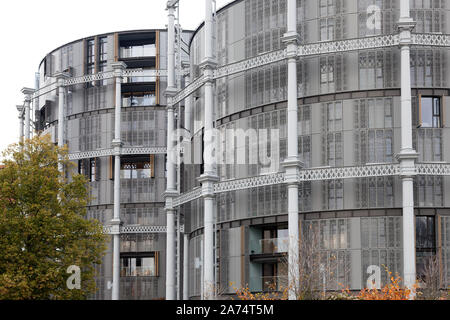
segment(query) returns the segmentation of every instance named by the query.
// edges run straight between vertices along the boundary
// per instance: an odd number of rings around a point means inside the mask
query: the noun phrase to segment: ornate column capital
[[[126,63],[123,62],[123,61],[119,61],[111,64],[111,68],[112,67],[114,72],[114,76],[117,78],[122,78],[123,76],[123,69],[124,71],[127,67]]]
[[[213,70],[217,68],[218,63],[217,62],[214,58],[208,57],[207,57],[200,63],[199,68],[202,70],[204,78],[205,83],[212,83],[214,80]]]
[[[111,219],[109,225],[108,224],[110,230],[109,234],[114,235],[119,235],[122,227],[123,223],[120,219]]]
[[[25,87],[21,89],[21,93],[25,95],[25,101],[29,102],[30,101],[32,96],[35,91],[35,89]]]
[[[58,87],[62,87],[65,86],[65,81],[71,77],[69,73],[65,72],[59,72],[54,75],[55,79],[56,77],[57,85]]]
[[[211,198],[215,196],[214,191],[214,184],[219,181],[219,177],[214,173],[204,173],[199,178],[198,176],[197,181],[201,183],[202,187],[202,197],[207,198]]]
[[[167,10],[169,11],[169,15],[174,15],[174,14],[173,10],[177,7],[179,0],[170,0],[167,2],[166,9]]]
[[[297,48],[300,43],[300,38],[298,33],[296,32],[288,32],[283,35],[282,39],[282,42],[286,44],[287,52],[286,50],[287,58],[290,59],[297,59]]]
[[[111,146],[114,150],[114,155],[116,156],[120,156],[121,154],[123,144],[121,140],[120,139],[118,140],[114,139],[111,143]]]
[[[168,189],[163,193],[163,197],[165,201],[165,210],[175,210],[174,201],[174,200],[179,194],[177,190],[170,190]]]
[[[304,165],[302,161],[301,161],[296,157],[294,158],[287,158],[281,165],[285,170],[285,182],[289,185],[294,184],[298,184],[299,182],[299,174]]]
[[[173,98],[178,92],[178,89],[174,87],[167,87],[165,91],[164,92],[164,96],[169,99],[169,98]]]
[[[182,73],[185,78],[188,77],[190,77],[190,63],[185,61],[182,61],[181,65],[182,67]]]
[[[404,18],[400,18],[399,23],[398,21],[397,26],[399,30],[399,40],[400,46],[406,46],[410,45],[412,41],[411,37],[411,33],[414,28],[416,25],[416,23],[412,18],[408,17],[402,17]]]
[[[24,111],[25,109],[23,105],[16,105],[16,108],[19,113],[19,119],[23,119],[24,115]]]
[[[415,163],[419,155],[418,154],[415,150],[403,150],[399,153],[395,155],[396,159],[400,162],[400,176],[404,178],[408,177],[412,177],[417,175],[417,172],[416,168]]]

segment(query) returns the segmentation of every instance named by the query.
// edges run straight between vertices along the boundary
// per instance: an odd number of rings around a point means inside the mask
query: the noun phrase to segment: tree
[[[0,299],[84,299],[95,290],[95,266],[101,263],[101,259],[106,249],[106,237],[99,221],[86,219],[86,206],[89,200],[86,179],[81,175],[72,173],[70,181],[58,170],[58,164],[62,164],[66,171],[73,170],[73,164],[68,160],[67,151],[52,144],[48,136],[33,138],[7,148],[3,153],[5,166],[0,173]],[[66,270],[71,266],[80,267],[80,289],[69,289],[67,283],[71,274]]]

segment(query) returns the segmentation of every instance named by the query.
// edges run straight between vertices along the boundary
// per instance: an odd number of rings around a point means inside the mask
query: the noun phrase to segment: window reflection
[[[138,57],[155,56],[156,54],[156,45],[154,44],[144,44],[142,45],[141,45],[124,46],[120,48],[120,54],[121,58],[131,58]]]
[[[148,256],[136,257],[121,257],[121,277],[130,277],[153,276],[157,276],[156,269],[156,261],[154,253],[150,253]]]
[[[416,240],[417,262],[416,260],[417,268],[417,273],[419,277],[423,277],[426,272],[426,267],[430,260],[430,258],[434,256],[436,252],[435,225],[435,218],[432,216],[416,216]]]
[[[151,178],[151,166],[150,162],[136,162],[132,163],[122,163],[121,166],[121,179],[142,179]]]
[[[122,101],[122,103],[123,107],[144,106],[151,106],[156,104],[156,97],[154,93],[155,92],[135,92],[131,93],[127,93],[123,94]]]
[[[420,125],[421,127],[425,127],[440,128],[441,126],[441,103],[439,97],[421,97],[420,110],[420,114],[421,118]]]

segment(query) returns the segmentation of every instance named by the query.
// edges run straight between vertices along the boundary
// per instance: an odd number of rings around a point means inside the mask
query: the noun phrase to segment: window
[[[152,106],[156,104],[156,97],[154,92],[135,92],[131,93],[124,93],[122,96],[122,103],[123,107],[145,106]]]
[[[367,163],[389,163],[393,161],[393,134],[392,127],[393,103],[392,98],[380,99],[363,99],[354,101],[355,120],[354,124],[355,130],[355,163],[363,165]]]
[[[324,182],[323,187],[324,205],[323,209],[328,210],[335,210],[343,208],[343,179],[331,180],[333,181]]]
[[[134,45],[129,45],[120,47],[120,54],[121,58],[132,58],[141,57],[156,56],[156,47],[155,43],[151,44],[146,43],[148,44]]]
[[[106,71],[107,61],[107,37],[102,37],[100,38],[99,39],[99,51],[98,55],[99,59],[98,70],[99,72],[103,72]],[[107,84],[107,80],[103,80],[99,81],[99,85],[103,86]]]
[[[85,162],[83,160],[79,160],[78,167],[78,173],[82,175],[85,175],[86,173]]]
[[[359,54],[359,70],[360,74],[359,79],[360,85],[360,89],[382,88],[383,86],[384,75],[383,75],[385,67],[384,66],[386,63],[386,66],[390,65],[388,62],[390,57],[390,53],[386,53],[382,51],[376,52],[365,52]]]
[[[158,256],[157,252],[151,252],[149,253],[139,253],[135,255],[131,256],[126,255],[121,257],[121,277],[131,277],[158,276],[158,270],[157,266],[158,262]]]
[[[95,74],[95,41],[96,40],[92,39],[87,41],[87,53],[86,51],[87,56],[86,65],[86,73],[87,75],[91,75]],[[95,82],[90,82],[92,83],[88,83],[88,86],[93,86]]]
[[[440,97],[420,97],[419,107],[420,123],[420,127],[435,128],[441,128],[441,101]]]
[[[326,137],[326,150],[327,160],[325,164],[334,167],[339,167],[343,166],[343,148],[342,133],[328,133]]]
[[[435,255],[436,251],[435,226],[435,217],[431,216],[416,216],[416,264],[417,274],[419,278],[423,277],[425,273],[425,268],[428,263],[430,258]]]
[[[411,15],[414,20],[418,22],[415,28],[415,32],[420,33],[431,33],[442,32],[445,26],[444,22],[445,20],[445,14],[440,9],[442,9],[446,1],[443,0],[442,2],[438,0],[434,1],[428,0],[416,0],[411,2]]]
[[[100,179],[99,172],[100,174],[99,168],[100,170],[100,159],[98,158],[92,158],[90,159],[83,159],[78,161],[78,173],[87,177],[88,181],[92,182],[97,181]]]
[[[79,147],[81,151],[85,151],[94,150],[102,147],[101,140],[101,115],[96,115],[80,119],[79,136],[80,137],[79,142]]]
[[[337,55],[335,56],[324,57],[320,58],[320,87],[321,93],[326,93],[345,90],[346,88],[346,70],[344,62],[344,55]]]
[[[341,131],[342,129],[342,102],[338,102],[334,103],[329,103],[326,105],[327,111],[326,109],[327,115],[327,130],[330,132],[337,131]]]
[[[107,61],[107,37],[101,37],[99,40],[99,60],[102,61]]]
[[[342,119],[343,110],[342,107],[342,102],[337,102],[333,103],[322,104],[322,120],[327,132],[324,132],[322,136],[324,149],[322,154],[323,160],[324,165],[330,165],[328,166],[338,167],[343,165],[343,150],[342,127],[343,124]]]
[[[162,115],[160,111],[150,110],[145,110],[143,111],[138,111],[122,112],[122,122],[121,139],[125,146],[154,146],[157,142],[158,126],[157,124],[159,119],[161,119]]]
[[[442,177],[424,176],[417,176],[414,181],[415,193],[415,206],[424,207],[439,207],[443,206],[443,182]]]
[[[97,159],[95,158],[91,159],[90,160],[90,181],[96,181],[97,175]]]
[[[153,159],[154,155],[150,155],[150,157],[145,159],[139,157],[127,160],[127,159],[122,160],[121,165],[121,179],[146,179],[154,177],[153,167],[154,161]]]
[[[432,50],[425,50],[413,49],[411,52],[411,82],[413,87],[445,87],[446,68],[444,52],[438,49]]]
[[[323,41],[329,41],[333,40],[334,36],[334,32],[335,20],[334,18],[327,18],[325,19],[321,19],[320,22],[320,40]]]
[[[335,90],[334,75],[334,57],[325,57],[320,59],[320,72],[321,78],[320,76],[321,92],[323,93],[327,92],[331,92]]]
[[[421,128],[413,130],[413,144],[414,148],[419,154],[419,162],[442,161],[442,130],[438,128]]]

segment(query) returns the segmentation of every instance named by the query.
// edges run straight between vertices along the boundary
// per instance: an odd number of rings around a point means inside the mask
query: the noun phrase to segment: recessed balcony
[[[288,238],[284,237],[282,238],[262,239],[258,240],[254,240],[250,242],[250,255],[269,255],[287,253],[289,244]]]

